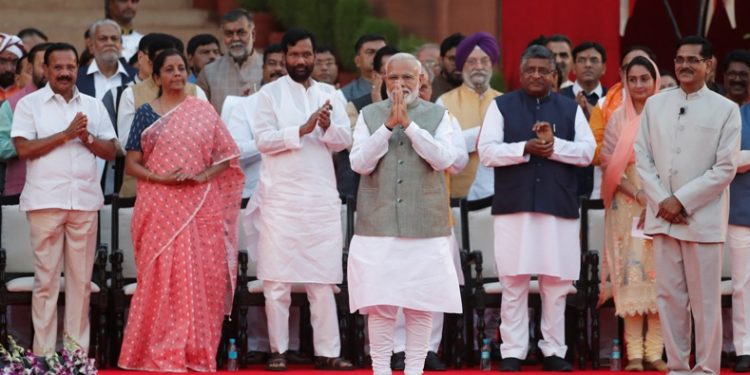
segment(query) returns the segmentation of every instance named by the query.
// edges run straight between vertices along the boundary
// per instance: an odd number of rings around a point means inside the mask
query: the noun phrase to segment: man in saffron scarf
[[[160,53],[154,61],[153,79],[160,88],[159,97],[143,105],[136,113],[127,146],[126,172],[138,179],[136,204],[132,221],[132,235],[138,274],[138,286],[132,301],[118,366],[145,371],[216,371],[215,355],[220,341],[223,318],[231,313],[237,270],[238,215],[244,179],[238,164],[239,151],[229,132],[209,103],[189,96],[185,89],[188,74],[186,58],[177,50],[169,49]]]

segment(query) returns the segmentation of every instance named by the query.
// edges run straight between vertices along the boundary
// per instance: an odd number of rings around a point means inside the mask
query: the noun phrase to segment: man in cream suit
[[[645,232],[652,235],[657,287],[657,307],[661,319],[670,375],[694,373],[718,374],[720,370],[720,355],[722,340],[720,301],[721,257],[727,229],[729,206],[728,186],[734,177],[740,142],[740,115],[736,104],[708,89],[705,84],[705,76],[711,65],[712,48],[710,42],[700,37],[690,36],[679,41],[674,62],[680,87],[657,94],[648,100],[642,114],[640,130],[635,147],[637,165],[648,201]],[[691,368],[689,362],[691,347],[691,311],[694,316],[696,352],[695,366]]]

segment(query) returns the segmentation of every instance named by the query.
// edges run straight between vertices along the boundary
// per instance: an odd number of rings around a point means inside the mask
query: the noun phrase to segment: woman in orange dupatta
[[[175,50],[166,50],[158,55],[153,64],[153,79],[160,87],[160,97],[138,108],[127,144],[126,172],[138,179],[137,194],[131,229],[137,269],[137,288],[132,300],[118,365],[126,369],[175,372],[216,370],[216,354],[219,344],[224,316],[230,314],[236,280],[238,228],[237,224],[244,178],[238,166],[239,150],[211,104],[186,95],[184,90],[187,74],[185,57]]]
[[[625,319],[625,342],[629,361],[625,371],[643,371],[645,366],[662,371],[666,371],[666,363],[662,360],[663,344],[660,322],[657,314],[655,278],[651,240],[638,236],[633,236],[633,227],[643,228],[646,199],[635,164],[634,145],[640,123],[640,115],[647,99],[658,91],[660,79],[656,65],[647,57],[639,56],[632,59],[625,69],[625,92],[622,106],[614,112],[607,126],[601,153],[601,167],[604,173],[601,193],[605,206],[605,244],[599,300],[600,304],[613,295],[617,315]],[[647,322],[647,334],[643,335],[644,322]]]

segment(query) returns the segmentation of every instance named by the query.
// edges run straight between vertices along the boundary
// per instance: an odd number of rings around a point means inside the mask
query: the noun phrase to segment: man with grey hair
[[[502,93],[489,87],[493,67],[499,59],[499,49],[497,40],[491,34],[479,32],[468,36],[461,41],[456,49],[456,67],[462,71],[463,82],[460,86],[444,94],[435,103],[443,106],[458,119],[470,158],[469,164],[463,171],[454,177],[451,184],[451,197],[466,197],[471,200],[481,199],[493,195],[494,186],[492,169],[480,166],[476,151],[477,139],[484,114],[494,99]]]
[[[137,73],[135,69],[127,65],[122,64],[119,59],[122,51],[122,43],[120,27],[115,21],[108,19],[102,19],[93,23],[88,30],[92,40],[91,45],[94,58],[89,65],[79,68],[78,77],[76,85],[80,92],[101,100],[109,90],[126,85],[133,80]]]
[[[538,344],[544,356],[543,367],[544,371],[572,371],[572,366],[564,360],[567,348],[565,344],[565,300],[580,272],[577,181],[576,167],[589,165],[593,159],[596,143],[585,117],[575,101],[552,92],[550,78],[555,64],[553,54],[544,46],[532,45],[524,52],[521,65],[521,89],[500,96],[489,106],[480,132],[478,150],[480,161],[483,165],[494,168],[495,183],[492,210],[494,217],[495,256],[499,278],[503,288],[501,308],[501,371],[519,371],[529,348],[528,294],[531,275],[538,275],[542,304],[541,339]]]
[[[228,95],[241,96],[250,95],[259,89],[262,81],[262,67],[263,59],[261,54],[254,51],[255,26],[251,14],[245,10],[239,8],[230,11],[223,16],[221,23],[224,43],[227,53],[204,67],[198,77],[198,84],[206,93],[211,103],[217,111],[221,113],[224,100]]]
[[[458,155],[453,144],[453,126],[451,118],[446,109],[418,98],[420,63],[413,55],[398,52],[386,63],[385,78],[389,99],[364,107],[358,117],[354,132],[354,141],[350,157],[352,169],[361,175],[358,194],[355,233],[350,246],[348,276],[351,310],[367,314],[372,362],[374,375],[391,375],[390,363],[396,314],[400,307],[404,313],[406,330],[405,375],[422,374],[429,343],[433,312],[458,313],[462,312],[457,276],[452,260],[450,211],[444,171],[452,166]]]

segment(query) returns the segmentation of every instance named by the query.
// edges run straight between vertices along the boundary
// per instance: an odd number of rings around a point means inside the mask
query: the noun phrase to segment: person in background
[[[190,66],[190,75],[188,78],[188,82],[193,84],[197,83],[197,77],[205,65],[209,64],[222,56],[218,39],[214,36],[210,34],[199,34],[192,37],[187,44],[187,56]]]

